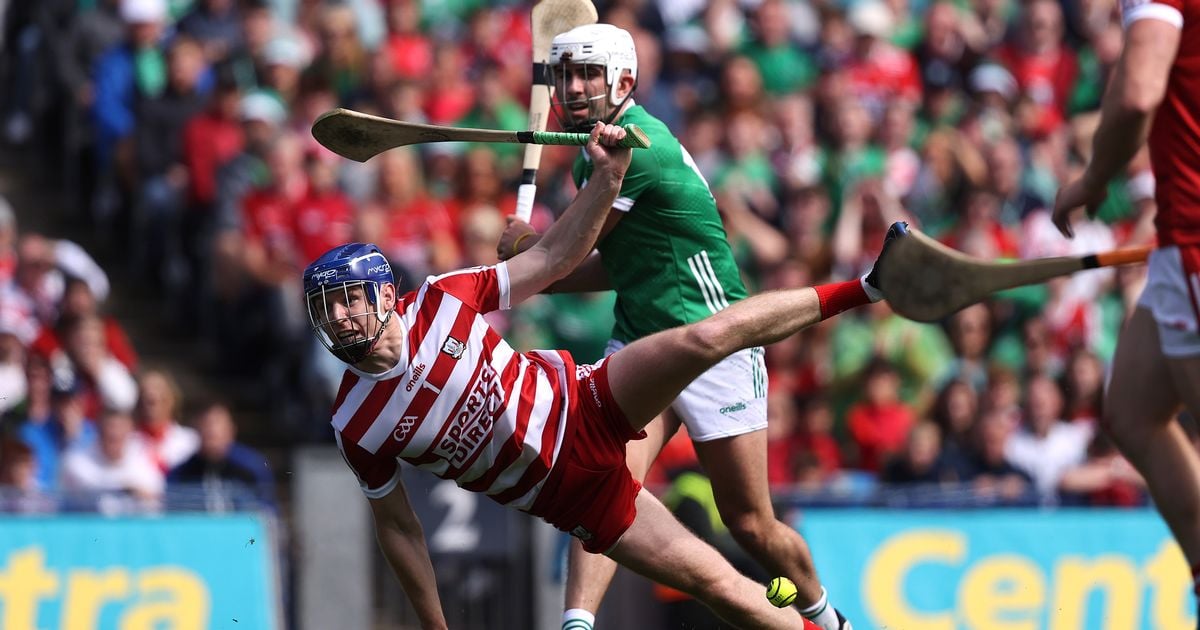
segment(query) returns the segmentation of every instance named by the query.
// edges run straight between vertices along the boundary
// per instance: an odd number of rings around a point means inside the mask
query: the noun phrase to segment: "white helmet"
[[[633,39],[628,31],[609,24],[590,24],[577,27],[556,36],[552,40],[547,68],[552,74],[553,68],[561,64],[593,64],[606,67],[606,84],[608,88],[608,102],[618,108],[626,99],[618,99],[617,92],[620,78],[627,69],[636,84],[638,73],[638,63]],[[550,85],[557,87],[552,75],[549,79]]]
[[[551,43],[549,64],[553,66],[567,61],[571,63],[591,63],[607,66],[607,84],[615,84],[621,75],[622,70],[629,70],[635,82],[638,74],[638,63],[633,39],[628,31],[609,24],[590,24],[577,27],[554,37]]]

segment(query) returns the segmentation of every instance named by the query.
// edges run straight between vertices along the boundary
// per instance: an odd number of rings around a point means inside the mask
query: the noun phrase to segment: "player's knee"
[[[772,534],[776,520],[773,514],[763,514],[755,512],[746,512],[741,514],[722,517],[730,531],[731,535],[740,546],[748,550],[754,550],[767,547]]]

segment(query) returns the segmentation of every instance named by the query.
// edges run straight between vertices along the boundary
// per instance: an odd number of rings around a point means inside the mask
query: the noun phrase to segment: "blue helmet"
[[[351,364],[359,362],[370,353],[391,316],[393,309],[384,310],[380,299],[380,289],[383,284],[396,284],[390,264],[377,246],[365,243],[349,243],[331,249],[311,263],[303,272],[303,282],[307,310],[312,327],[318,338],[338,359]],[[349,306],[351,289],[362,289],[368,303],[373,309],[355,313]],[[340,333],[336,331],[344,320],[354,323],[355,318],[363,318],[360,330],[343,329]],[[347,308],[345,317],[333,317],[333,305],[339,302]],[[379,326],[371,333],[371,315]]]

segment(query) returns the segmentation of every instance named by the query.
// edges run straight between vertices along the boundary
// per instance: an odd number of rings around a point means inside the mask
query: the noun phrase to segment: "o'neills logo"
[[[421,378],[426,367],[426,364],[420,363],[415,366],[412,374],[405,387],[406,391],[412,391],[415,385]]]
[[[408,437],[410,432],[416,424],[417,416],[404,416],[397,424],[392,433],[392,438],[398,442],[406,440]]]

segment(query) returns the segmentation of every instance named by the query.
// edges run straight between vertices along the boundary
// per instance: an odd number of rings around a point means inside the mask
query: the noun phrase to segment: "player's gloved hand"
[[[626,136],[626,132],[621,126],[602,123],[597,123],[593,129],[585,149],[594,166],[593,178],[606,172],[619,179],[623,177],[631,161],[632,155],[632,149],[615,146],[618,142]]]
[[[511,258],[536,243],[540,237],[529,223],[515,217],[511,216],[506,219],[508,223],[497,244],[497,253],[499,260],[503,261]]]

